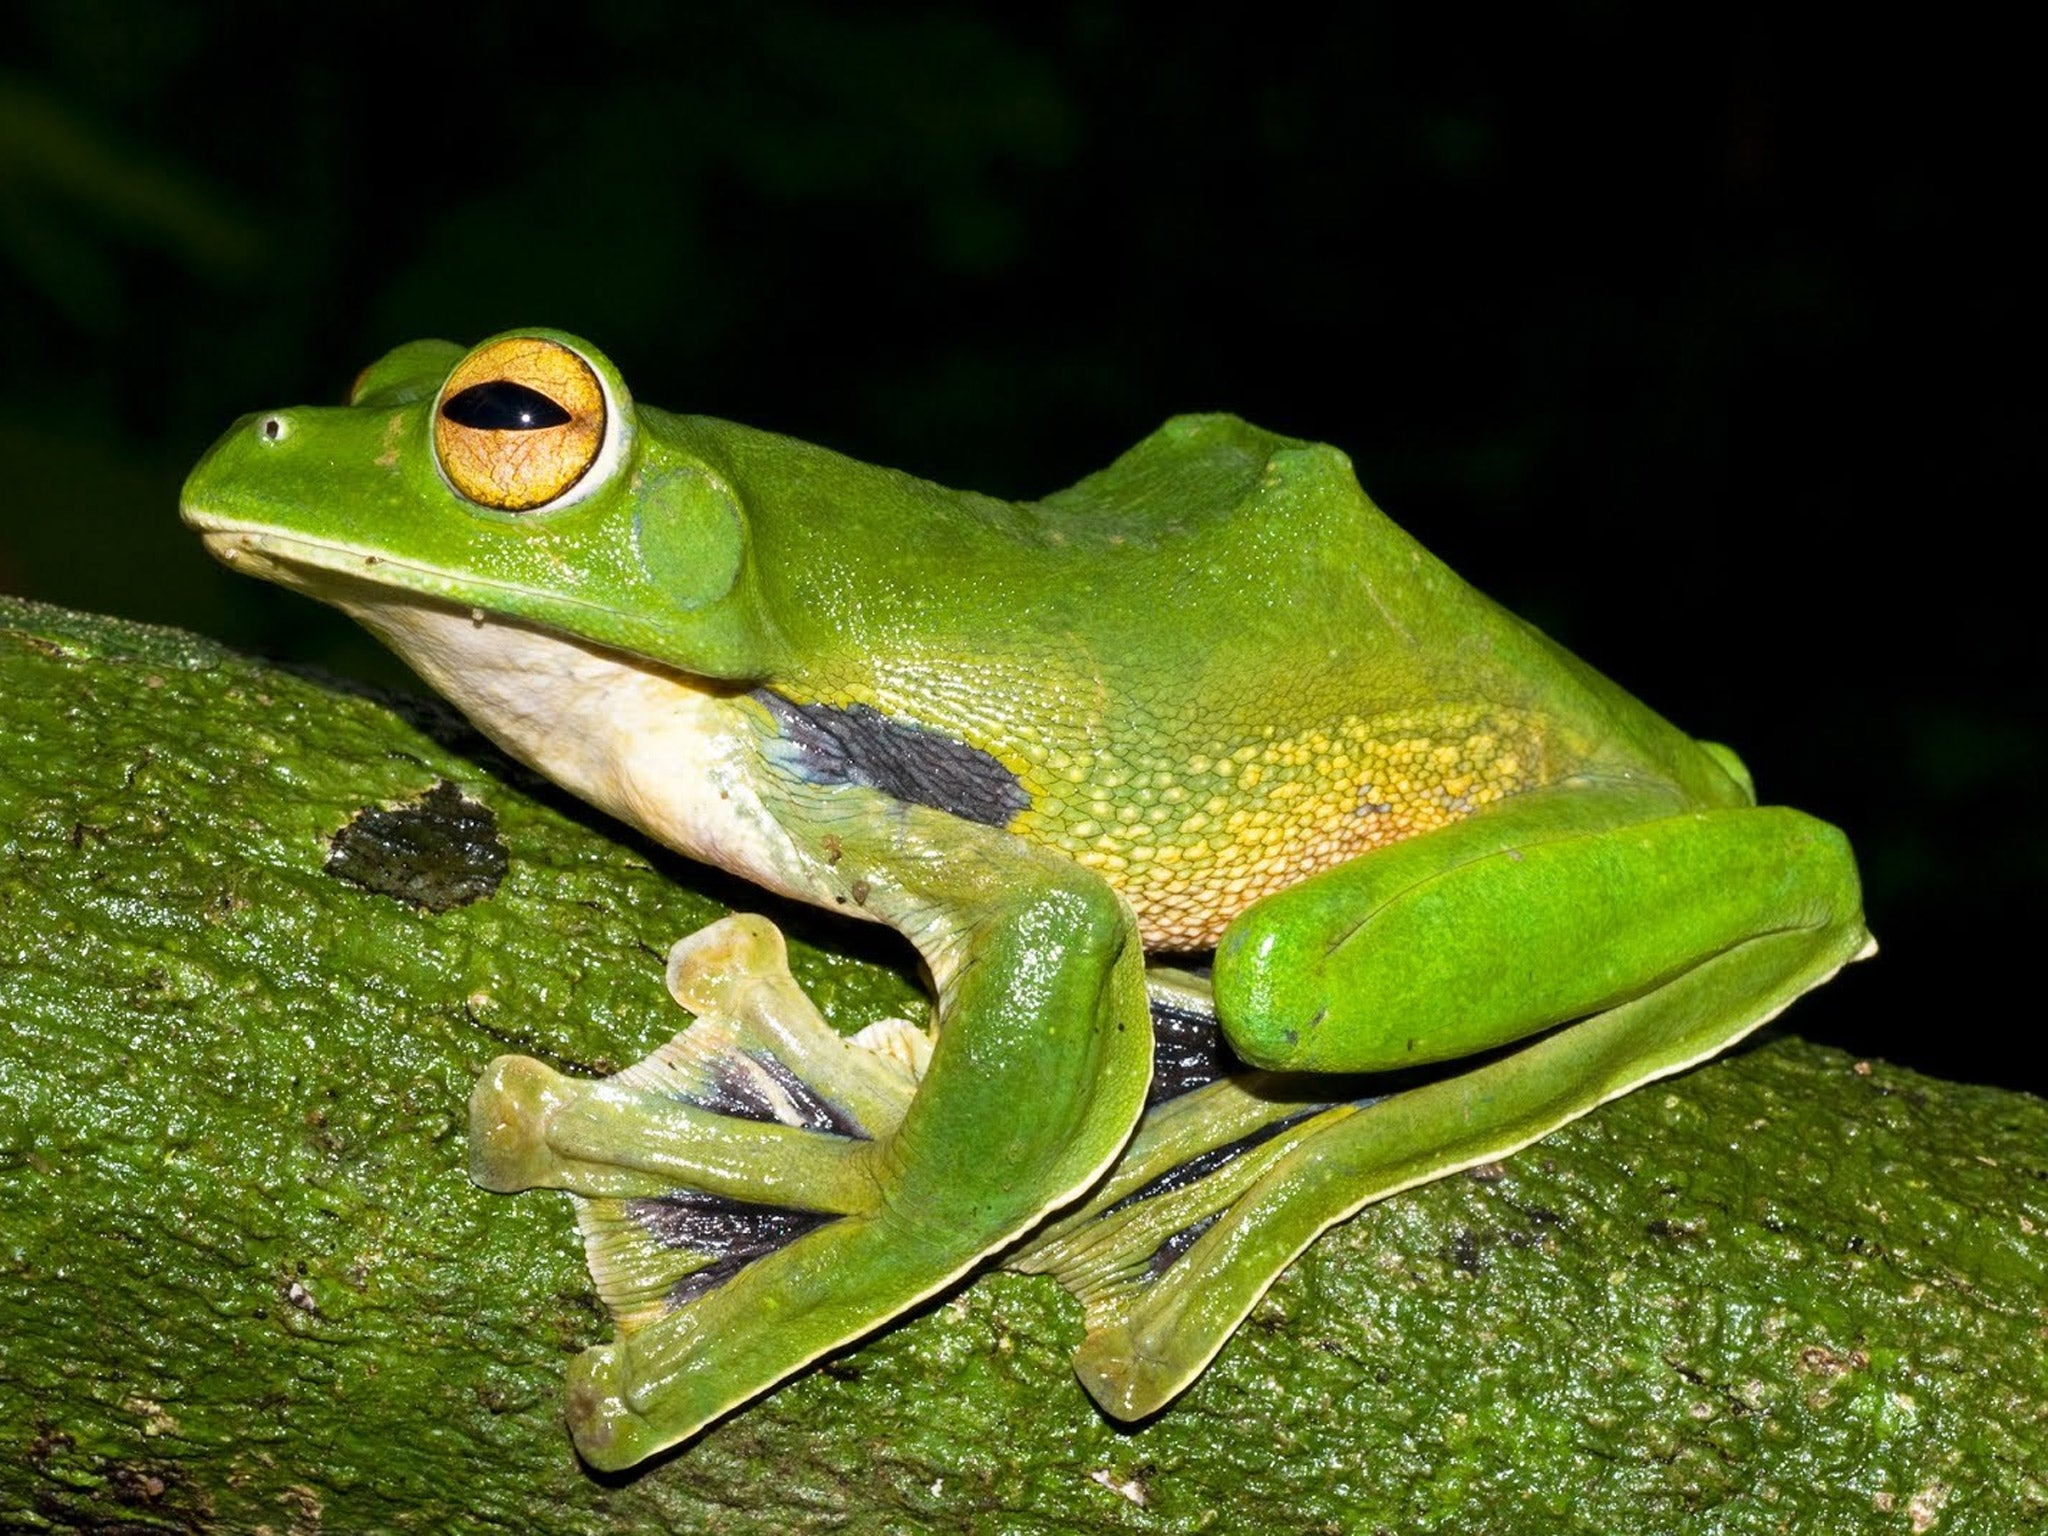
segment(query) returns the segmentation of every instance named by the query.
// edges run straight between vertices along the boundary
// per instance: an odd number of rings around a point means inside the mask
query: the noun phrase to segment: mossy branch
[[[1079,1311],[1048,1281],[994,1275],[778,1392],[634,1476],[597,1478],[574,1459],[557,1399],[568,1356],[603,1337],[565,1198],[488,1196],[464,1178],[463,1104],[476,1071],[508,1048],[581,1069],[615,1070],[682,1023],[659,984],[665,946],[719,913],[702,876],[531,784],[436,710],[331,687],[180,635],[0,600],[0,1529],[34,1531],[1354,1531],[2027,1531],[2048,1520],[2048,1109],[2027,1096],[1935,1082],[1779,1036],[1613,1105],[1514,1159],[1392,1200],[1328,1236],[1287,1274],[1197,1387],[1157,1420],[1127,1431],[1097,1415],[1067,1372]],[[445,780],[490,814],[442,850],[396,849],[404,878],[445,866],[468,881],[447,904],[333,840],[364,811],[416,804]],[[797,970],[837,1024],[917,1005],[871,936],[814,922]]]

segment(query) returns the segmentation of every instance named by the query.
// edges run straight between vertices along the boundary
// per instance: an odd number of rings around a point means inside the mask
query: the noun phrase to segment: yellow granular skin
[[[1034,803],[1009,825],[1016,835],[1055,848],[1101,874],[1134,905],[1147,949],[1192,951],[1213,947],[1231,918],[1252,902],[1372,849],[1438,828],[1546,778],[1542,737],[1530,721],[1499,710],[1448,705],[1415,712],[1346,719],[1285,736],[1273,727],[1250,739],[1217,741],[1178,760],[1148,755],[1125,760],[1106,750],[1083,756],[1055,749],[1028,750],[1022,776]]]

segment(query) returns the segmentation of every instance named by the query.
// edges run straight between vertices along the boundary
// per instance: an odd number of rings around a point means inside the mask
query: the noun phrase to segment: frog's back
[[[1151,948],[1205,949],[1249,902],[1373,848],[1442,826],[1519,792],[1589,770],[1682,779],[1699,769],[1697,747],[1613,685],[1468,586],[1393,524],[1365,497],[1341,451],[1280,437],[1228,416],[1177,417],[1102,472],[1037,503],[1015,504],[950,492],[883,471],[868,492],[769,531],[768,565],[803,578],[781,601],[817,622],[816,665],[777,687],[814,711],[860,707],[968,745],[1011,781],[993,801],[1009,830],[1098,870],[1132,900]]]

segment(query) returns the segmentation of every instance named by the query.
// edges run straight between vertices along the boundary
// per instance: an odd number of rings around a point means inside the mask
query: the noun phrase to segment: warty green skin
[[[1793,811],[1757,809],[1733,754],[1696,743],[1462,583],[1370,506],[1340,454],[1217,417],[1181,418],[1072,491],[1021,506],[954,491],[731,424],[635,408],[610,363],[575,337],[533,332],[580,355],[605,386],[610,424],[595,468],[554,506],[500,513],[457,495],[433,450],[438,390],[464,354],[443,342],[403,348],[367,371],[350,408],[248,417],[193,471],[184,511],[223,558],[337,604],[380,634],[509,751],[665,842],[785,894],[889,922],[919,946],[939,993],[938,1047],[900,1127],[830,1150],[847,1165],[811,1205],[837,1217],[608,1349],[588,1351],[571,1377],[571,1427],[594,1464],[630,1465],[929,1296],[1090,1188],[1131,1137],[1150,1070],[1142,944],[1195,934],[1217,946],[1215,1001],[1236,1050],[1265,1068],[1348,1073],[1454,1059],[1583,1020],[1478,1070],[1364,1107],[1344,1104],[1238,1169],[1171,1264],[1157,1262],[1162,1235],[1099,1197],[1072,1216],[1117,1258],[1114,1286],[1058,1255],[1046,1265],[1089,1299],[1091,1332],[1077,1363],[1097,1401],[1125,1418],[1153,1412],[1197,1375],[1289,1258],[1369,1199],[1511,1151],[1620,1092],[1713,1054],[1866,949],[1853,866],[1840,834]],[[1445,788],[1344,786],[1333,811],[1250,845],[1250,875],[1225,882],[1203,837],[1163,900],[1088,846],[1102,815],[1139,809],[1139,791],[1235,750],[1248,765],[1328,728],[1359,751],[1514,744]],[[801,705],[858,706],[986,754],[1030,794],[1001,826],[812,771],[753,688]],[[473,1102],[478,1177],[490,1187],[576,1183],[542,1156],[553,1106],[487,1083]],[[1304,840],[1449,805],[1427,831],[1334,863]],[[736,1121],[719,1151],[800,1208],[775,1175],[774,1141]],[[1177,1156],[1239,1135],[1204,1099]],[[1269,807],[1243,772],[1210,800],[1219,815]],[[621,1110],[615,1157],[630,1162],[640,1128]]]

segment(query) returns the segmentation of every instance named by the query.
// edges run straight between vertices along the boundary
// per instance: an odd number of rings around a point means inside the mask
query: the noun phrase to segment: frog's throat
[[[730,688],[542,628],[355,579],[295,571],[295,585],[344,611],[381,639],[509,755],[669,848],[795,899],[818,902],[813,870],[762,798],[758,708]]]

